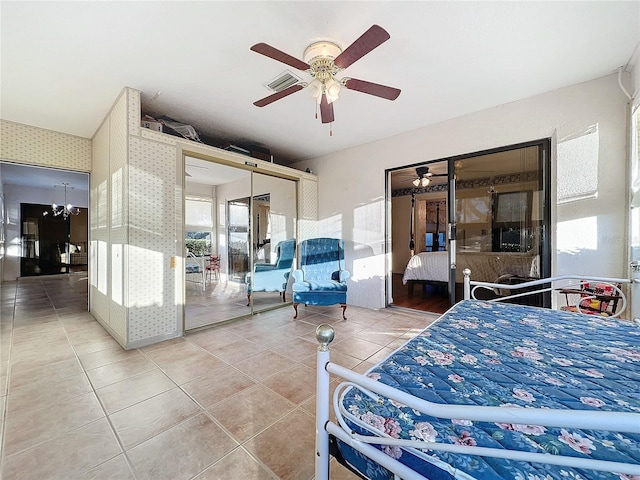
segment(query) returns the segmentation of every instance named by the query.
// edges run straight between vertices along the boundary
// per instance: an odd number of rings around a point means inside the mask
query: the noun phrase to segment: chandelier
[[[64,205],[57,205],[56,203],[52,203],[51,212],[45,210],[43,213],[43,216],[47,216],[50,212],[54,216],[58,216],[62,215],[65,220],[71,215],[77,215],[80,213],[80,209],[77,207],[73,207],[71,203],[67,203],[67,188],[73,189],[74,187],[70,187],[68,182],[64,182],[61,184],[64,188]],[[54,188],[59,187],[59,185],[54,185]]]

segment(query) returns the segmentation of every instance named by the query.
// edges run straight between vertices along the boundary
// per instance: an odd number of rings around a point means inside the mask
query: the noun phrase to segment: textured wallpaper
[[[5,160],[20,163],[86,172],[91,172],[91,139],[79,137],[26,125],[0,120],[0,157]]]

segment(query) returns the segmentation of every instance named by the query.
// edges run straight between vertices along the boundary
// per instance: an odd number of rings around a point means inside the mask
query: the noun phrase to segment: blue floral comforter
[[[431,402],[488,406],[508,406],[630,412],[640,413],[640,328],[628,322],[532,307],[469,300],[456,304],[434,324],[395,352],[368,373],[369,377]],[[380,405],[351,387],[345,394],[342,403],[360,421],[395,438],[424,440],[466,445],[516,449],[638,464],[638,475],[627,475],[440,452],[383,447],[383,451],[432,480],[458,478],[535,480],[561,479],[566,480],[591,479],[640,480],[640,435],[526,425],[436,419],[389,400]],[[347,461],[370,479],[394,478],[386,470],[339,442],[341,452]],[[354,431],[364,434],[369,433],[353,423]]]

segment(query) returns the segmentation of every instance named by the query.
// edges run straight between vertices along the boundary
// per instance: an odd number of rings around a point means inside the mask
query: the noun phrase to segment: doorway
[[[387,281],[387,304],[440,313],[462,298],[463,269],[470,268],[472,280],[503,283],[521,283],[530,279],[549,277],[551,269],[550,242],[550,140],[545,139],[536,141],[389,170],[388,195],[391,199],[390,234],[391,271]],[[549,295],[534,297],[533,304],[545,306],[550,302]],[[444,206],[446,218],[441,213]]]
[[[20,276],[28,276],[49,275],[87,270],[88,260],[87,250],[88,214],[88,208],[74,208],[73,213],[67,216],[51,214],[51,206],[27,203],[21,203],[20,207],[21,215],[21,241]]]

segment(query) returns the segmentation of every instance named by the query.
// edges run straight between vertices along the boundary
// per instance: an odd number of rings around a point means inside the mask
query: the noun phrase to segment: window
[[[214,223],[213,220],[213,204],[212,199],[195,197],[187,197],[185,200],[185,219],[186,231],[185,238],[186,248],[197,256],[207,255],[213,253],[212,236]]]
[[[599,144],[598,126],[594,125],[578,136],[560,141],[557,148],[557,171],[558,203],[563,203],[596,197],[598,189],[598,166]]]

